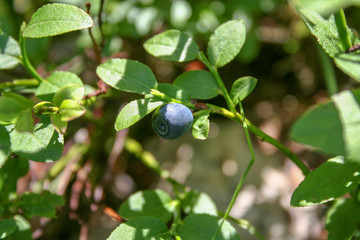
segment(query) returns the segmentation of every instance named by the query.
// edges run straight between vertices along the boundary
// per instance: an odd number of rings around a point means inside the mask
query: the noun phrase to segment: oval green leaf
[[[195,139],[206,140],[209,133],[210,125],[209,117],[211,110],[202,110],[197,116],[194,120],[194,122],[192,128],[192,134]]]
[[[60,71],[54,71],[47,79],[46,77],[46,81],[41,82],[37,89],[36,90],[35,95],[41,99],[42,100],[47,101],[51,101],[56,92],[66,85],[75,84],[82,86],[83,84],[81,79],[75,74],[70,72]]]
[[[356,3],[360,5],[360,0],[340,0],[342,1],[336,0],[298,0],[297,3],[298,4],[302,7],[319,13],[323,15],[329,15],[329,14],[337,12],[339,9],[348,7]]]
[[[172,240],[173,238],[169,232],[169,230],[165,224],[158,219],[153,217],[140,217],[138,218],[132,219],[127,222],[122,224],[113,231],[107,240],[118,240],[122,239],[131,240],[142,240],[146,239],[157,240]]]
[[[301,116],[295,123],[290,131],[290,135],[294,140],[311,146],[323,153],[334,156],[343,155],[341,156],[346,156],[347,159],[360,162],[360,121],[360,88],[353,91],[346,90],[332,96],[332,101],[318,106]]]
[[[66,132],[68,124],[68,122],[64,121],[61,120],[61,118],[60,114],[54,114],[56,113],[52,114],[51,113],[50,118],[51,122],[54,128],[58,133],[63,134]]]
[[[291,206],[297,207],[301,207],[324,203],[342,196],[358,185],[360,178],[360,165],[356,163],[348,161],[344,161],[344,157],[338,157],[336,158],[330,159],[305,177],[303,181],[296,189],[293,194],[291,200]]]
[[[184,212],[188,215],[193,214],[205,214],[217,216],[218,215],[218,211],[216,205],[210,197],[209,195],[203,192],[199,192],[195,190],[190,190],[192,191],[187,192],[185,197],[181,202],[181,207]]]
[[[215,78],[210,72],[201,70],[195,70],[193,71],[189,71],[184,73],[180,75],[175,79],[174,84],[186,90],[190,94],[192,98],[201,99],[210,99],[216,97],[222,91],[219,87]]]
[[[79,8],[75,6],[66,4],[49,4],[45,5],[37,10],[32,16],[30,22],[26,26],[22,33],[22,37],[33,38],[39,38],[53,36],[58,35],[69,32],[91,27],[94,25],[92,18],[85,12]]]
[[[12,233],[16,231],[17,227],[16,222],[13,218],[6,219],[4,218],[0,220],[0,238],[2,239],[7,237],[12,234]]]
[[[11,151],[24,158],[35,161],[40,162],[52,162],[57,160],[61,157],[63,149],[63,136],[58,134],[54,129],[48,118],[42,118],[40,122],[35,125],[35,129],[32,133],[26,132],[20,132],[13,130],[10,134],[11,147]]]
[[[120,215],[125,218],[130,219],[139,217],[150,216],[159,219],[161,222],[166,223],[172,219],[173,215],[173,206],[171,205],[172,199],[167,193],[159,189],[155,189],[157,190],[152,190],[140,191],[133,194],[122,204],[119,210]]]
[[[204,214],[193,214],[195,215],[190,215],[185,218],[184,221],[179,224],[176,230],[182,240],[195,240],[193,239],[202,240],[211,240],[216,232],[218,227],[223,219],[215,216]],[[241,240],[235,228],[227,221],[225,221],[218,235],[217,236],[216,240]]]
[[[0,70],[8,69],[12,69],[13,68],[20,63],[20,58],[19,60],[20,53],[20,49],[19,45],[17,41],[11,37],[0,33]]]
[[[242,47],[245,42],[246,37],[246,33],[245,24],[240,20],[233,20],[225,23],[219,26],[210,37],[207,50],[208,57],[212,65],[216,67],[221,67],[225,65],[236,57],[236,56],[240,51]]]
[[[236,80],[233,84],[230,91],[230,97],[231,97],[234,104],[238,104],[240,98],[240,102],[241,101],[247,97],[254,89],[257,83],[257,79],[252,77],[246,76],[247,77],[242,77]]]
[[[133,60],[123,59],[111,59],[100,65],[98,67],[96,71],[99,77],[106,83],[114,88],[119,90],[137,93],[142,94],[146,94],[150,93],[151,89],[157,89],[157,83],[156,79],[154,75],[149,67],[139,62]]]
[[[17,206],[21,208],[24,214],[29,218],[36,216],[44,217],[49,218],[56,218],[56,207],[64,205],[64,199],[62,196],[51,193],[49,191],[45,191],[40,194],[36,193],[25,193],[19,198],[17,202]]]
[[[164,102],[158,101],[153,102],[149,99],[139,99],[131,102],[124,106],[125,107],[121,110],[116,119],[115,126],[116,131],[120,131],[121,130],[129,127],[137,122],[145,116],[160,106],[164,104]]]
[[[358,230],[358,226],[360,221],[360,203],[353,198],[346,199],[342,198],[335,201],[335,202],[327,212],[326,219],[326,228],[329,232],[328,236],[328,240],[346,240],[353,239],[354,231]]]
[[[63,87],[57,92],[56,93],[53,98],[53,102],[56,106],[60,107],[63,101],[69,99],[77,101],[81,101],[84,95],[84,88],[82,85],[74,84],[70,84],[72,85],[67,85]]]
[[[85,114],[86,110],[78,101],[70,99],[66,99],[61,103],[59,111],[60,116],[60,120],[63,122],[71,121]]]
[[[2,95],[0,98],[0,123],[8,124],[11,123],[15,123],[18,117],[21,116],[24,112],[31,111],[33,107],[33,102],[25,97],[21,95],[9,92],[4,92],[6,93],[2,93]]]
[[[6,161],[10,152],[10,138],[9,134],[5,128],[4,126],[0,125],[0,169]]]
[[[344,53],[346,50],[342,43],[340,38],[335,21],[333,14],[328,19],[324,19],[322,16],[315,12],[307,9],[297,8],[298,12],[300,16],[303,20],[311,32],[317,39],[319,43],[328,55],[334,58],[338,54]],[[349,27],[346,27],[347,33],[348,36],[352,45],[360,44],[360,41],[355,35]]]
[[[179,62],[189,61],[197,58],[198,56],[199,49],[195,41],[191,37],[184,33],[178,30],[168,30],[153,37],[148,40],[144,43],[144,47],[147,52],[152,55],[163,59],[168,60]]]
[[[335,56],[334,61],[338,68],[339,68],[345,73],[357,81],[360,82],[360,53],[352,53],[350,54],[344,53]]]
[[[176,85],[167,83],[159,83],[158,88],[158,90],[166,95],[178,100],[184,103],[191,103],[191,97],[189,93],[187,91]]]

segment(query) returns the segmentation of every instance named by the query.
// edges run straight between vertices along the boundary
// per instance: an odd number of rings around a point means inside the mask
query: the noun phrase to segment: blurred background
[[[292,3],[284,0],[228,0],[222,1],[200,0],[195,1],[185,0],[105,0],[102,16],[105,39],[103,51],[103,62],[109,58],[122,57],[137,60],[151,67],[159,82],[171,83],[183,71],[206,68],[199,62],[175,63],[154,58],[146,53],[142,45],[150,37],[167,29],[180,29],[193,37],[205,53],[209,36],[218,25],[232,19],[243,19],[247,30],[246,43],[234,61],[219,70],[228,89],[238,77],[253,76],[259,80],[254,92],[243,102],[247,118],[271,136],[279,140],[296,153],[313,170],[327,159],[290,140],[287,133],[294,121],[312,105],[325,101],[328,97],[323,79],[323,69],[319,59],[322,51],[301,20],[297,15]],[[40,187],[65,195],[66,205],[60,209],[57,220],[33,219],[33,237],[39,239],[106,239],[119,223],[111,219],[96,202],[117,210],[121,203],[134,191],[158,187],[171,193],[171,187],[145,166],[132,154],[122,147],[125,137],[130,136],[142,144],[144,150],[151,152],[171,174],[173,178],[190,187],[208,193],[217,204],[219,211],[224,211],[250,158],[243,131],[240,125],[218,116],[211,116],[210,136],[206,141],[194,140],[190,133],[176,140],[168,141],[159,138],[153,131],[151,125],[151,116],[147,116],[128,130],[117,133],[113,127],[117,113],[126,103],[139,97],[133,94],[110,90],[105,97],[95,103],[84,117],[71,122],[65,137],[64,156],[68,156],[63,170],[49,178],[48,172],[54,165],[32,162],[30,172],[20,181],[18,192],[37,191]],[[275,148],[253,137],[257,159],[231,213],[233,217],[247,219],[268,240],[294,240],[327,239],[324,224],[325,205],[303,208],[290,208],[290,195],[303,178],[301,172]],[[96,63],[92,43],[87,30],[49,38],[27,39],[27,48],[29,57],[41,75],[46,76],[55,70],[65,70],[79,74],[84,82],[90,86],[96,87],[97,77],[95,73]],[[55,2],[73,4],[85,10],[85,0],[0,0],[0,29],[18,40],[19,28],[23,21],[29,22],[32,14],[44,4]],[[23,67],[19,66],[13,70],[0,72],[0,82],[30,77]],[[348,23],[358,37],[360,8],[350,7],[345,10]],[[340,89],[352,88],[354,83],[341,72],[335,69]],[[96,23],[100,8],[100,0],[91,0],[91,14]],[[92,30],[96,40],[101,43],[101,32],[97,24]],[[221,106],[226,106],[225,101],[218,96],[208,102]],[[239,229],[242,239],[257,239],[243,230]]]

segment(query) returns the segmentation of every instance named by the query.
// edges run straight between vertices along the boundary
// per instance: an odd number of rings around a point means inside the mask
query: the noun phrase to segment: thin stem
[[[95,57],[98,64],[102,63],[101,62],[101,55],[99,47],[92,33],[92,28],[88,28],[88,32],[90,36],[91,40],[92,41],[95,54]],[[87,14],[91,17],[90,11],[91,7],[91,4],[88,2],[86,2]]]
[[[105,42],[105,37],[103,32],[102,23],[102,16],[104,4],[105,0],[101,0],[100,2],[100,6],[98,18],[98,23],[101,35],[102,41],[101,39],[100,48],[101,50],[104,46]]]
[[[250,151],[251,157],[251,158],[248,165],[245,170],[245,171],[240,180],[237,186],[230,202],[225,213],[221,222],[215,234],[212,239],[215,240],[217,236],[220,231],[223,224],[228,217],[233,206],[234,205],[242,186],[249,172],[255,161],[255,155],[252,143],[250,137],[248,129],[247,121],[242,122],[247,142]],[[242,119],[246,119],[244,111],[240,99],[239,101],[240,111]]]
[[[246,122],[249,130],[256,135],[262,140],[271,144],[277,148],[284,154],[302,171],[305,176],[310,173],[310,171],[306,165],[289,149],[277,140],[268,135],[264,132],[262,131],[253,124],[247,119],[245,119]],[[224,108],[209,104],[206,105],[211,109],[213,113],[216,113],[224,116],[240,123],[243,123],[243,119],[241,115],[238,113],[234,113]]]
[[[0,91],[3,91],[4,89],[15,88],[31,88],[36,87],[39,85],[39,81],[35,79],[18,79],[20,80],[15,80],[11,82],[8,82],[0,83]]]
[[[206,57],[203,52],[200,51],[199,54],[198,59],[206,65],[206,66],[214,76],[218,84],[227,103],[227,105],[231,112],[236,112],[236,109],[234,104],[230,97],[228,92],[217,70],[209,61]]]
[[[189,108],[194,109],[198,109],[195,106],[189,103],[186,103],[173,98],[168,96],[161,92],[155,89],[151,89],[150,96],[156,99],[158,99],[162,101],[167,102],[179,103],[184,105],[188,107]]]
[[[348,33],[347,32],[347,27],[345,15],[343,9],[341,9],[336,13],[335,14],[335,21],[339,36],[340,39],[342,44],[346,51],[348,49],[352,46]]]
[[[319,45],[318,47],[317,47],[322,66],[322,68],[324,76],[325,83],[328,93],[330,96],[338,92],[338,87],[337,80],[335,74],[334,68],[332,64],[332,62],[328,56],[322,49]]]
[[[35,79],[39,81],[37,82],[41,82],[45,81],[37,72],[33,66],[32,65],[28,58],[26,53],[25,42],[25,38],[22,37],[22,31],[20,31],[20,36],[19,43],[21,51],[21,59],[22,63],[24,66]]]

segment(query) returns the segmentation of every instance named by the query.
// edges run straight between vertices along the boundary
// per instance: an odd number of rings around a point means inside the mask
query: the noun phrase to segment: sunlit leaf
[[[49,120],[50,119],[42,118],[40,122],[35,125],[34,132],[31,133],[27,132],[20,132],[13,130],[10,134],[11,147],[11,151],[18,155],[33,161],[42,162],[50,162],[58,160],[61,157],[63,148],[63,136],[56,132]]]
[[[342,196],[358,185],[360,178],[360,164],[348,161],[344,161],[344,157],[338,157],[329,160],[306,176],[303,181],[294,192],[291,199],[291,205],[298,207],[308,206],[323,203],[337,198]]]
[[[168,60],[180,62],[189,61],[197,58],[199,49],[195,41],[191,37],[184,33],[178,30],[168,30],[153,37],[145,42],[144,47],[147,52],[153,56]]]
[[[195,139],[199,139],[204,140],[206,139],[209,133],[210,126],[209,115],[211,111],[212,110],[202,110],[202,111],[199,115],[195,117],[194,122],[192,128],[192,134]]]
[[[107,240],[118,240],[122,239],[131,240],[142,240],[146,239],[157,240],[172,240],[173,238],[170,233],[166,225],[158,219],[153,217],[139,217],[130,220],[122,224],[113,231]]]
[[[41,99],[45,101],[52,101],[53,97],[57,91],[58,91],[63,87],[67,85],[76,84],[82,86],[83,84],[80,78],[75,74],[70,72],[60,71],[54,71],[49,77],[44,80],[47,80],[40,83],[40,84],[36,90],[35,95]]]
[[[123,59],[111,59],[102,64],[98,66],[96,71],[99,77],[106,83],[116,89],[124,91],[133,92],[141,94],[145,94],[150,93],[151,89],[157,89],[157,83],[156,79],[154,75],[149,67],[139,62],[133,60]]]
[[[20,58],[19,60],[20,53],[20,49],[19,45],[17,41],[11,37],[4,34],[0,33],[0,70],[9,69],[13,68],[20,63]]]
[[[233,20],[225,23],[219,26],[210,37],[207,50],[208,57],[213,66],[217,67],[221,67],[225,65],[235,58],[238,54],[242,47],[245,42],[246,36],[246,31],[244,22],[241,20]]]
[[[34,38],[48,37],[82,29],[92,27],[94,24],[92,18],[85,12],[79,8],[71,5],[65,4],[47,4],[37,10],[32,16],[30,22],[26,26],[22,33],[23,37]]]
[[[125,107],[121,110],[116,119],[115,126],[116,131],[119,131],[125,128],[127,128],[134,124],[140,120],[145,116],[160,106],[164,104],[164,102],[158,101],[152,101],[149,99],[139,99],[131,102],[124,106]]]
[[[120,215],[125,218],[130,219],[140,217],[149,216],[154,217],[160,220],[164,223],[166,223],[171,219],[173,215],[172,210],[173,212],[173,207],[171,204],[172,198],[165,192],[159,189],[155,189],[157,190],[152,190],[140,191],[133,194],[122,204],[119,210]]]
[[[186,90],[190,94],[192,98],[201,99],[210,99],[215,97],[222,91],[219,87],[215,78],[210,72],[201,70],[196,70],[192,71],[188,71],[180,75],[175,79],[174,84]]]
[[[239,99],[242,101],[244,99],[253,91],[257,83],[257,79],[256,79],[252,77],[241,77],[234,82],[231,88],[230,95],[234,104],[238,104],[239,103]]]
[[[360,221],[360,203],[356,201],[353,197],[352,199],[338,199],[331,207],[327,212],[326,221],[326,228],[329,232],[328,236],[328,240],[347,240],[352,239],[352,236],[356,229],[358,229],[358,225]]]
[[[194,214],[186,217],[178,226],[176,230],[182,240],[191,240],[195,239],[200,240],[211,240],[215,233],[222,220],[220,217],[204,214]],[[216,240],[241,240],[236,230],[229,222],[225,221],[220,231]]]

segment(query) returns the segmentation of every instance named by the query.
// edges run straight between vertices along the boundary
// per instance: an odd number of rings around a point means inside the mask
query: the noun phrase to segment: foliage
[[[101,105],[102,97],[110,99],[117,94],[131,93],[138,98],[125,103],[116,117],[114,127],[118,134],[124,134],[121,146],[114,155],[115,161],[124,147],[145,165],[171,184],[173,192],[172,196],[161,189],[136,191],[121,204],[118,213],[112,212],[114,218],[122,222],[111,234],[108,239],[241,239],[233,224],[239,224],[239,220],[230,218],[229,214],[256,159],[249,132],[276,147],[300,169],[306,177],[293,193],[290,205],[296,207],[303,207],[334,201],[326,215],[326,227],[329,232],[329,239],[350,239],[359,227],[360,137],[360,90],[355,88],[343,90],[331,96],[327,102],[316,105],[298,118],[291,128],[290,135],[293,140],[306,145],[331,158],[312,171],[287,147],[261,130],[245,117],[243,102],[257,86],[258,80],[252,76],[237,77],[231,84],[229,92],[219,68],[226,68],[246,51],[251,33],[247,33],[246,21],[236,19],[206,27],[210,36],[201,37],[207,39],[206,51],[201,50],[203,46],[197,43],[194,36],[181,30],[168,29],[147,39],[143,45],[146,52],[154,57],[179,64],[190,61],[200,63],[201,67],[179,74],[172,83],[162,83],[150,67],[138,61],[113,55],[103,58],[111,47],[105,44],[107,36],[110,44],[122,30],[116,29],[106,36],[106,29],[121,22],[121,28],[128,26],[121,21],[128,15],[124,12],[136,2],[109,2],[106,7],[115,9],[104,24],[102,17],[104,2],[101,0],[100,9],[90,11],[91,4],[87,3],[87,12],[78,7],[75,0],[69,4],[59,3],[46,4],[36,10],[28,23],[24,22],[20,27],[18,41],[4,31],[0,30],[0,70],[12,70],[20,64],[32,77],[10,81],[1,84],[0,114],[0,237],[8,239],[32,239],[29,220],[34,217],[56,218],[56,207],[64,205],[64,197],[56,194],[62,188],[56,185],[61,181],[57,178],[63,171],[69,182],[72,175],[76,174],[75,186],[85,186],[84,181],[89,177],[93,187],[108,180],[107,175],[101,173],[104,164],[91,158],[101,158],[101,153],[91,149],[99,143],[90,140],[95,137],[101,140],[101,133],[108,129],[107,122],[96,115],[96,106]],[[205,193],[190,189],[171,178],[168,171],[162,169],[152,154],[143,150],[139,143],[126,136],[126,130],[166,103],[180,103],[193,110],[192,136],[197,139],[206,140],[210,130],[210,117],[215,114],[221,115],[238,123],[243,127],[251,158],[224,213],[219,212],[213,200]],[[295,6],[299,15],[329,57],[333,60],[337,67],[355,81],[360,82],[360,54],[347,50],[353,46],[360,44],[360,41],[348,26],[342,8],[351,5],[354,1],[328,1],[320,13],[313,11],[322,1],[304,1]],[[80,30],[89,35],[93,46],[92,66],[98,77],[96,89],[86,84],[85,77],[71,71],[55,70],[46,76],[33,66],[28,55],[31,49],[26,43],[28,38],[47,38]],[[47,188],[43,183],[38,191],[17,193],[17,181],[29,172],[29,160],[46,164],[55,162],[47,173],[46,180],[52,183]],[[135,38],[146,35],[155,24],[160,8],[143,7],[138,9],[138,20],[134,19],[136,31],[131,35]],[[71,120],[76,125],[89,125],[89,129],[100,128],[99,132],[66,147],[66,137],[72,134],[69,127]],[[176,18],[176,9],[188,7],[186,1],[173,1],[172,25],[185,28],[189,19]],[[90,201],[101,207],[102,196]],[[96,28],[91,15],[96,12],[98,20]],[[227,106],[218,106],[216,99],[222,99]],[[249,232],[262,239],[255,229]],[[327,79],[326,84],[336,84]],[[90,157],[90,150],[96,153]],[[202,20],[202,24],[212,22]],[[245,229],[253,229],[248,224]]]

